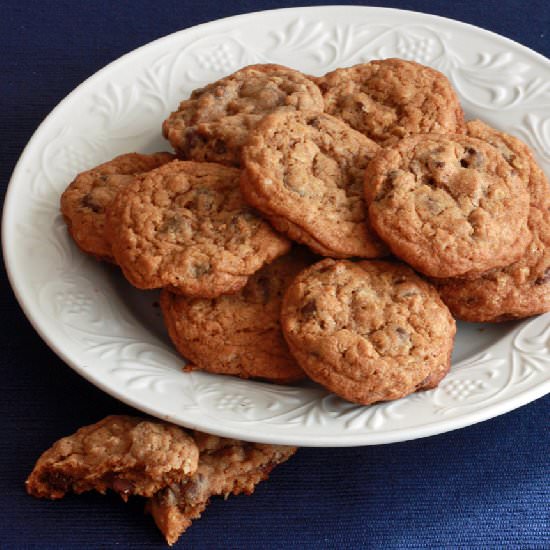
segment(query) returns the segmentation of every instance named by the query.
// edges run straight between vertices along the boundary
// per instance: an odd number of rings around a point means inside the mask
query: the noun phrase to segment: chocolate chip
[[[227,152],[227,148],[225,143],[223,140],[217,139],[214,143],[213,148],[216,154],[223,154]]]
[[[205,495],[208,488],[208,478],[200,473],[196,473],[193,477],[185,486],[184,493],[184,498],[187,503],[192,504],[204,500]]]
[[[437,182],[436,181],[432,176],[425,176],[423,179],[423,183],[433,188],[436,187]]]
[[[441,161],[437,161],[433,163],[436,168],[444,168],[445,166],[445,162]]]
[[[210,264],[196,264],[194,265],[193,266],[193,276],[198,278],[204,275],[209,272],[210,272],[211,268]]]
[[[134,485],[131,481],[124,479],[119,478],[115,478],[112,484],[112,487],[114,491],[120,494],[126,494],[124,495],[130,494],[133,489],[134,489]]]
[[[516,157],[516,155],[506,147],[501,147],[503,148],[500,148],[501,153],[504,157],[507,162],[509,163],[513,162]]]
[[[550,282],[550,268],[547,268],[542,276],[536,279],[535,281],[535,285],[542,285]]]
[[[201,88],[195,89],[191,94],[190,99],[196,99],[198,98],[205,92],[206,88],[207,87],[203,87]]]
[[[330,88],[326,83],[322,82],[318,85],[323,94],[327,92]]]
[[[94,201],[90,193],[88,193],[82,198],[80,202],[83,207],[91,209],[94,213],[100,213],[104,211],[104,207],[100,205],[95,202]]]
[[[271,292],[270,291],[270,283],[269,279],[265,277],[262,277],[258,279],[258,285],[260,288],[262,293],[263,303],[267,304],[269,300]]]
[[[185,152],[188,152],[203,143],[204,143],[204,138],[197,132],[191,129],[186,132],[185,137]]]
[[[466,151],[470,158],[462,158],[460,161],[461,166],[465,168],[480,168],[484,163],[484,155],[473,148],[469,147]]]
[[[395,330],[395,332],[399,335],[400,339],[405,340],[409,338],[409,334],[405,329],[401,327],[397,327]]]
[[[315,300],[309,300],[300,310],[301,315],[306,318],[312,318],[317,310]]]
[[[394,183],[399,174],[399,170],[391,170],[387,175],[382,184],[382,186],[375,198],[375,201],[379,201],[386,197],[394,188]]]
[[[315,128],[320,128],[320,121],[318,117],[316,117],[311,119],[310,119],[307,124]]]
[[[40,481],[45,485],[49,486],[53,489],[57,491],[61,491],[65,492],[68,491],[73,481],[71,477],[61,472],[52,471],[54,472],[47,472],[41,476]]]
[[[181,222],[180,218],[177,216],[171,216],[165,220],[161,227],[160,227],[159,231],[163,233],[175,232],[179,229]]]

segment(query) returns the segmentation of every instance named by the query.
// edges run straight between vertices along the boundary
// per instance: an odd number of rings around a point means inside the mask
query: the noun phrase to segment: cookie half
[[[530,149],[519,139],[490,127],[477,119],[467,123],[467,130],[469,135],[487,142],[497,148],[519,177],[526,185],[530,195],[530,206],[528,220],[528,225],[532,235],[532,239],[525,252],[519,260],[504,268],[492,270],[474,280],[448,279],[434,281],[442,298],[455,317],[468,321],[483,322],[522,318],[542,313],[550,310],[550,186],[547,178],[536,162]]]
[[[282,107],[292,110],[323,111],[323,99],[318,86],[310,79],[300,72],[283,66],[272,64],[259,64],[246,67],[220,80],[194,91],[189,99],[180,103],[178,110],[171,114],[163,124],[163,134],[183,158],[200,161],[209,161],[238,166],[240,162],[240,152],[250,130],[267,114],[278,108]]]
[[[259,378],[273,382],[286,383],[302,379],[305,375],[289,351],[280,326],[280,313],[283,294],[295,276],[312,261],[308,256],[295,250],[267,265],[250,277],[245,287],[237,293],[212,299],[192,298],[163,291],[160,301],[165,323],[171,338],[179,352],[193,363],[196,368],[216,373],[235,375],[244,378]]]
[[[362,404],[367,404],[400,398],[420,389],[434,388],[448,371],[456,329],[454,320],[435,289],[405,265],[380,261],[363,261],[356,263],[326,259],[301,272],[285,293],[281,315],[281,324],[290,349],[300,365],[311,378],[345,399]]]
[[[171,424],[127,416],[111,415],[95,424],[83,427],[74,434],[60,439],[49,449],[42,454],[26,482],[27,493],[37,497],[55,499],[61,498],[68,492],[80,493],[92,490],[104,493],[109,489],[118,493],[125,500],[131,495],[151,496],[161,489],[172,483],[182,482],[197,470],[199,452],[194,440],[181,429]]]
[[[147,509],[152,515],[158,527],[164,535],[169,545],[174,544],[195,519],[199,518],[213,496],[222,496],[226,498],[231,494],[252,494],[257,484],[266,479],[273,468],[289,459],[296,451],[296,447],[253,443],[217,437],[194,431],[194,437],[200,450],[199,466],[195,475],[186,483],[173,484],[159,492],[148,501]]]
[[[243,169],[240,187],[246,200],[263,213],[276,228],[298,242],[305,244],[318,254],[336,257],[378,257],[387,253],[387,249],[370,228],[362,191],[364,169],[379,147],[373,142],[330,115],[297,112],[279,111],[265,117],[251,134],[243,152]]]
[[[332,71],[317,81],[323,92],[326,112],[343,120],[353,128],[380,144],[387,145],[412,134],[425,133],[462,133],[464,129],[464,115],[458,98],[447,77],[438,71],[412,61],[390,58],[357,65]]]
[[[110,244],[106,241],[104,228],[105,220],[105,211],[116,195],[119,190],[133,180],[133,176],[156,168],[174,159],[174,155],[167,153],[159,153],[148,155],[133,153],[118,156],[109,161],[78,175],[62,194],[60,203],[62,212],[72,237],[81,250],[102,260],[113,261]]]
[[[529,193],[524,183],[496,148],[478,139],[463,135],[433,135],[411,136],[377,154],[367,168],[365,178],[365,194],[369,208],[369,216],[374,229],[396,255],[417,270],[432,277],[453,277],[474,278],[491,269],[505,266],[519,259],[524,253],[531,237],[527,222],[529,210]]]
[[[244,286],[250,276],[264,265],[291,249],[289,241],[277,233],[244,202],[239,187],[239,170],[218,164],[190,162],[176,160],[144,175],[120,191],[108,210],[106,228],[115,258],[129,281],[139,289],[169,287],[174,291],[194,296],[214,297],[224,293],[235,292]]]

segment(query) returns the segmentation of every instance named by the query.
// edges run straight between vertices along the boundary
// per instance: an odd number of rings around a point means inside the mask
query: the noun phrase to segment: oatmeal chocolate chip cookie
[[[255,271],[290,249],[289,241],[277,233],[243,201],[239,188],[239,170],[218,164],[190,162],[176,160],[144,175],[120,191],[108,210],[106,228],[115,258],[129,281],[138,288],[170,287],[173,291],[193,296],[213,297],[240,290]]]
[[[373,142],[330,115],[299,112],[279,111],[265,117],[251,133],[243,152],[243,170],[241,180],[241,189],[246,200],[264,214],[277,229],[297,241],[308,245],[313,251],[322,255],[337,257],[377,257],[385,254],[387,249],[369,227],[362,189],[364,169],[379,147]]]
[[[207,506],[212,496],[223,496],[253,493],[256,485],[267,478],[271,470],[291,457],[296,451],[295,447],[242,442],[237,440],[227,439],[195,432],[194,436],[200,451],[198,471],[187,482],[173,484],[158,493],[148,501],[147,509],[152,515],[158,527],[164,535],[169,545],[173,545],[191,524],[193,520],[199,518]]]
[[[41,455],[26,482],[27,493],[37,497],[55,499],[61,498],[68,492],[80,493],[93,490],[103,493],[110,489],[120,494],[125,501],[131,495],[152,496],[161,489],[173,483],[181,483],[197,470],[199,451],[193,439],[178,427],[170,424],[126,416],[106,416],[106,418],[95,424],[81,428],[75,434],[61,439]]]
[[[433,69],[414,62],[398,59],[385,59],[336,70],[318,80],[325,102],[325,111],[343,120],[352,127],[378,143],[386,145],[411,134],[426,133],[462,133],[464,129],[464,116],[459,100],[448,79],[441,73]]]
[[[131,153],[118,156],[112,160],[80,174],[76,178],[68,187],[61,196],[61,211],[67,224],[69,232],[81,250],[104,260],[113,261],[110,246],[104,235],[105,209],[112,201],[119,190],[133,180],[134,175],[154,169],[174,159],[174,155],[167,153],[159,153],[148,155]]]
[[[240,152],[249,132],[264,116],[277,108],[284,107],[292,110],[323,111],[323,100],[318,86],[303,74],[290,68],[272,64],[247,66],[227,77],[194,91],[189,99],[181,102],[177,111],[171,114],[162,126],[164,135],[183,158],[201,161],[211,161],[238,166],[240,162]]]
[[[380,261],[362,261],[358,263],[326,259],[301,272],[285,293],[281,315],[281,324],[290,349],[303,369],[311,378],[345,399],[362,404],[397,399],[420,389],[434,388],[450,368],[450,358],[456,329],[454,320],[435,289],[405,265]]]
[[[365,191],[371,222],[375,230],[396,255],[424,274],[437,278],[450,277],[476,278],[483,272],[510,264],[523,255],[531,237],[527,224],[529,205],[529,194],[525,185],[496,148],[480,140],[462,135],[434,135],[411,136],[377,154],[367,168],[365,178]]]
[[[305,375],[290,353],[280,327],[280,312],[283,293],[294,277],[311,262],[309,257],[299,252],[292,252],[267,265],[250,277],[245,287],[237,293],[212,299],[192,298],[163,291],[160,302],[168,332],[178,351],[193,363],[196,368],[216,373],[236,375],[243,378],[260,378],[274,382],[287,383],[302,379]]]
[[[530,149],[517,138],[498,131],[477,120],[467,123],[467,131],[469,135],[487,142],[497,148],[527,186],[530,196],[530,206],[528,224],[532,234],[532,239],[523,256],[517,261],[506,267],[490,271],[475,280],[448,279],[436,281],[436,285],[444,302],[447,304],[454,316],[464,320],[480,322],[509,320],[539,314],[550,310],[550,188],[547,178],[536,162]]]

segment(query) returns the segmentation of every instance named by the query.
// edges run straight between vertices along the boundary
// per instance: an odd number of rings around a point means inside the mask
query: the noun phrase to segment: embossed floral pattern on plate
[[[21,157],[10,184],[3,219],[3,247],[10,279],[23,309],[44,340],[80,374],[114,396],[153,415],[207,431],[257,441],[331,446],[385,443],[436,434],[484,420],[540,397],[550,390],[550,314],[518,323],[487,326],[460,324],[451,372],[436,390],[414,394],[402,400],[365,407],[343,401],[313,384],[285,387],[195,372],[182,372],[183,363],[167,340],[155,303],[159,296],[154,292],[139,292],[125,284],[116,269],[83,256],[70,240],[58,209],[60,193],[77,172],[124,152],[165,150],[167,146],[160,136],[160,121],[193,89],[253,62],[283,63],[313,74],[375,58],[396,56],[429,64],[447,74],[459,93],[468,117],[479,117],[500,128],[521,136],[533,147],[542,167],[550,174],[550,61],[522,46],[478,28],[424,14],[368,7],[315,7],[257,13],[217,21],[170,35],[131,53],[103,69],[70,94],[40,126]]]

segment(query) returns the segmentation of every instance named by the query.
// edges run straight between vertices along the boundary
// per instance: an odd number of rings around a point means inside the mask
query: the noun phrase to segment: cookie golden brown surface
[[[318,86],[310,79],[298,71],[283,66],[272,64],[258,64],[245,67],[229,76],[194,91],[189,99],[181,102],[177,110],[163,123],[163,134],[183,158],[200,161],[218,162],[230,165],[239,165],[241,148],[247,138],[249,131],[267,114],[278,108],[316,112],[323,112],[323,100]]]
[[[300,365],[311,378],[345,399],[363,404],[400,398],[417,390],[436,386],[449,369],[451,353],[456,329],[454,320],[433,287],[419,277],[409,268],[401,264],[378,261],[363,261],[356,263],[326,259],[303,271],[294,281],[286,292],[281,313],[281,325],[290,348]]]
[[[279,318],[283,294],[295,276],[313,260],[301,251],[295,250],[267,265],[250,277],[245,287],[237,293],[212,299],[194,298],[173,294],[165,290],[161,295],[161,307],[168,332],[178,351],[192,363],[194,368],[216,373],[237,375],[242,378],[259,378],[274,382],[287,383],[303,379],[305,375],[290,353],[281,331]]]
[[[212,297],[239,290],[246,284],[248,277],[264,265],[290,249],[290,242],[276,232],[243,201],[239,187],[239,170],[218,164],[190,162],[176,160],[144,175],[119,192],[108,211],[106,228],[115,258],[129,281],[138,288],[170,287],[173,291],[195,296]]]
[[[426,135],[409,136],[397,144],[378,153],[367,168],[365,178],[365,193],[369,208],[369,217],[375,230],[397,256],[422,273],[434,277],[451,277],[476,278],[485,271],[507,265],[519,259],[524,253],[531,237],[527,222],[529,207],[529,193],[524,183],[496,148],[478,139],[462,135]]]
[[[81,250],[102,260],[113,261],[110,244],[106,241],[104,228],[105,220],[105,212],[119,190],[133,180],[135,175],[158,167],[174,159],[174,155],[167,153],[159,153],[148,155],[133,153],[129,153],[118,156],[109,161],[78,175],[61,196],[61,210],[71,235]]]
[[[347,68],[338,69],[317,80],[323,92],[326,112],[343,120],[353,128],[382,145],[387,145],[412,134],[425,133],[462,133],[464,129],[464,116],[458,97],[445,75],[431,68],[412,61],[390,58],[357,65]]]
[[[530,149],[517,138],[498,131],[477,120],[466,123],[468,134],[489,143],[497,148],[526,185],[530,196],[530,206],[528,220],[528,225],[532,235],[531,241],[522,257],[512,264],[500,269],[492,270],[474,280],[446,279],[435,282],[442,298],[455,316],[463,320],[480,322],[501,321],[531,316],[550,310],[550,186],[548,180],[536,162]]]
[[[276,228],[295,240],[307,245],[317,254],[336,257],[377,257],[387,253],[387,248],[369,228],[362,190],[364,169],[379,147],[373,142],[331,115],[280,111],[266,116],[251,134],[243,151],[243,168],[241,187],[245,199],[264,214]]]

